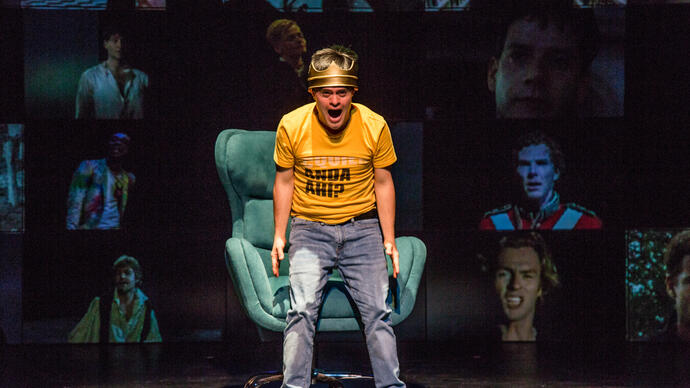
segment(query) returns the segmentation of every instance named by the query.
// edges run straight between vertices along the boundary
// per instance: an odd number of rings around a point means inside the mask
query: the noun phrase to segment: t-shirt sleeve
[[[378,140],[376,147],[376,153],[374,157],[374,168],[383,168],[391,165],[396,162],[397,158],[393,145],[391,133],[388,125],[384,122],[384,126]]]
[[[276,133],[276,139],[274,151],[274,160],[276,164],[282,167],[287,168],[292,168],[295,162],[291,144],[286,130],[283,124],[283,121],[281,120]]]

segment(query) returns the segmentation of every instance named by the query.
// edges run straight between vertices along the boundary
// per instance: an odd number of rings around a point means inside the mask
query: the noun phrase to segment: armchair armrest
[[[413,310],[426,259],[426,247],[422,241],[415,237],[396,237],[396,243],[399,253],[400,272],[397,278],[397,286],[395,290],[392,286],[390,291],[395,292],[393,313],[391,317],[394,326],[406,319]],[[392,267],[389,273],[392,273]]]
[[[257,248],[245,239],[232,237],[226,241],[225,255],[227,268],[240,301],[250,318],[260,326],[270,331],[283,331],[286,322],[271,315],[273,308],[273,297],[268,275]]]

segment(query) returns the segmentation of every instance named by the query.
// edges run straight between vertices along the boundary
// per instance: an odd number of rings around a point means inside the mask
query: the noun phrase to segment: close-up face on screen
[[[626,247],[627,251],[626,272],[627,316],[628,327],[627,338],[631,341],[674,342],[688,341],[690,325],[690,231],[679,229],[626,230]]]
[[[623,47],[625,27],[625,8],[615,7],[579,8],[563,7],[541,8],[513,4],[505,7],[475,7],[458,14],[454,20],[439,14],[428,15],[438,19],[439,28],[430,30],[431,35],[457,37],[449,44],[437,47],[432,41],[427,54],[435,66],[427,76],[431,79],[444,75],[445,85],[429,95],[429,100],[439,102],[426,106],[427,118],[440,119],[451,117],[475,117],[507,119],[559,119],[597,117],[619,117],[623,115],[624,93],[624,66]],[[481,100],[465,101],[461,98],[447,99],[442,97],[470,87]],[[458,39],[463,36],[477,37],[473,39]]]
[[[609,320],[602,324],[601,320],[607,313],[607,309],[616,305],[624,291],[618,284],[602,281],[618,272],[621,261],[601,262],[609,253],[606,234],[591,231],[567,233],[551,231],[519,231],[503,233],[489,232],[463,232],[466,245],[456,251],[460,258],[455,264],[458,274],[448,275],[454,266],[449,263],[431,264],[428,269],[428,310],[434,322],[429,330],[434,339],[445,341],[454,339],[479,340],[487,343],[508,342],[532,342],[567,341],[569,337],[584,340],[589,336],[604,335],[614,338],[623,338],[623,314],[608,312]],[[464,302],[448,303],[443,300],[443,295],[463,295]],[[442,232],[429,242],[442,241],[453,234]],[[438,255],[450,254],[451,249],[442,252],[438,246],[432,253]],[[598,298],[594,307],[591,301]]]

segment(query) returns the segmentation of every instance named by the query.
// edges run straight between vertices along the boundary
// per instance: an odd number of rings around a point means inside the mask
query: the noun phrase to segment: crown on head
[[[313,63],[310,65],[308,77],[308,89],[327,87],[347,87],[358,88],[358,79],[356,71],[354,69],[354,60],[351,64],[349,69],[341,69],[333,60],[325,70],[319,71],[314,68]]]

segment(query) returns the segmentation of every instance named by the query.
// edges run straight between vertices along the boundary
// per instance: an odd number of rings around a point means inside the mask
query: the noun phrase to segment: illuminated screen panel
[[[690,0],[629,0],[629,4],[634,5],[653,5],[674,4],[690,4]]]
[[[149,240],[146,247],[132,247],[123,234],[100,233],[89,236],[81,234],[58,235],[49,243],[43,243],[41,247],[32,246],[25,251],[24,267],[33,269],[25,275],[23,298],[24,305],[32,307],[24,309],[22,333],[24,343],[99,343],[101,334],[101,319],[109,316],[101,313],[101,307],[113,312],[109,317],[112,328],[109,342],[139,342],[142,335],[155,343],[167,338],[161,335],[159,325],[169,327],[168,319],[160,319],[159,272],[157,263],[150,251],[154,244]],[[133,304],[134,313],[128,321],[121,313],[113,301],[116,295],[123,295],[129,293],[136,295]],[[34,263],[38,256],[55,254],[60,251],[61,260],[59,264],[51,263],[42,268]],[[65,265],[79,269],[68,273],[63,273],[60,287],[56,286],[50,274],[58,272],[56,265]],[[149,309],[143,301],[147,299],[155,315],[145,314]],[[61,298],[60,308],[55,307],[54,298]],[[148,318],[150,327],[143,326]],[[146,283],[140,282],[144,278]]]
[[[431,12],[436,11],[462,11],[468,9],[470,5],[470,0],[425,0],[425,11]]]
[[[333,10],[345,10],[353,12],[372,12],[373,10],[371,6],[367,0],[358,0],[350,1],[345,4],[340,4],[340,2],[333,2],[335,5],[324,4],[324,0],[296,0],[292,1],[278,0],[268,0],[269,3],[277,10],[285,12],[321,12]],[[226,3],[229,1],[223,1]]]
[[[137,0],[134,7],[138,10],[166,10],[166,0]]]
[[[500,233],[492,232],[463,232],[459,244],[457,231],[442,230],[426,235],[424,240],[429,250],[429,258],[435,257],[439,260],[427,261],[425,272],[427,279],[427,311],[428,339],[434,341],[477,339],[488,345],[516,339],[504,334],[520,327],[529,327],[522,340],[539,342],[562,341],[590,341],[594,338],[624,339],[623,289],[615,279],[623,262],[622,256],[612,260],[612,241],[622,247],[622,235],[597,232],[582,232],[562,233],[549,231]],[[506,281],[520,275],[520,292],[513,291]],[[524,263],[527,270],[520,272],[517,263]],[[534,270],[539,271],[540,277],[533,277]]]
[[[24,124],[0,124],[0,138],[2,141],[2,163],[0,167],[0,232],[20,232],[24,231],[24,208],[25,204],[24,185],[25,180],[24,157],[24,140],[23,136],[24,128]]]
[[[21,0],[21,8],[45,9],[60,9],[83,10],[129,9],[144,10],[166,10],[166,0],[124,0],[126,1],[118,0]]]
[[[677,325],[690,325],[690,311],[687,311],[689,292],[681,292],[688,287],[686,280],[690,277],[690,230],[664,229],[648,229],[644,230],[626,230],[626,273],[627,339],[631,341],[672,342],[679,341],[677,334]],[[666,264],[665,259],[667,253],[676,259]],[[671,277],[667,285],[666,278],[670,273]],[[675,306],[680,306],[679,312]]]
[[[620,7],[599,7],[594,9],[565,9],[554,13],[553,19],[577,20],[560,30],[560,22],[550,22],[542,28],[532,28],[535,22],[527,20],[523,9],[517,9],[513,12],[490,12],[485,9],[472,9],[458,14],[442,13],[428,14],[426,33],[426,84],[436,85],[427,91],[424,97],[427,119],[461,118],[470,119],[500,118],[505,119],[619,117],[624,115],[624,61],[625,9]],[[546,47],[540,42],[551,42]],[[459,90],[470,92],[458,94]]]
[[[21,0],[21,8],[50,9],[80,9],[101,10],[105,10],[107,5],[107,0],[89,0],[85,1],[79,0],[60,0],[56,1],[46,0]]]
[[[489,0],[424,0],[425,4],[425,11],[429,12],[444,11],[463,11],[471,8],[498,7],[506,3],[505,1]],[[572,7],[583,8],[588,8],[608,6],[625,6],[627,1],[628,0],[572,0]]]
[[[159,107],[160,75],[165,72],[165,66],[159,55],[166,47],[159,43],[161,20],[166,16],[162,13],[138,13],[114,14],[99,12],[64,11],[47,12],[26,12],[24,19],[25,35],[24,62],[25,105],[28,117],[38,119],[64,119],[135,120],[152,118]],[[122,90],[112,81],[114,73],[121,80]]]

